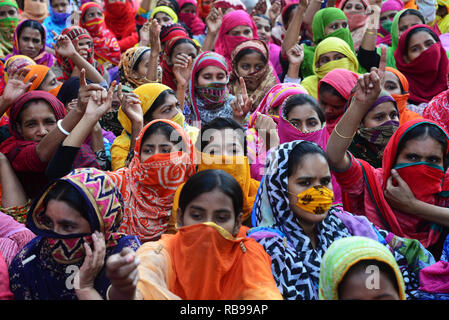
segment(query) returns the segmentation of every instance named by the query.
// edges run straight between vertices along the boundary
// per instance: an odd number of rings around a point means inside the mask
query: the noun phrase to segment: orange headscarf
[[[404,94],[390,94],[396,101],[399,113],[399,117],[400,125],[410,120],[422,118],[422,116],[417,113],[407,109],[407,101],[409,97],[409,86],[408,81],[404,75],[398,70],[390,67],[386,67],[385,71],[389,71],[395,74],[398,78],[401,84]]]
[[[46,76],[50,68],[44,65],[41,65],[37,64],[35,65],[31,65],[25,66],[25,68],[30,70],[24,79],[24,82],[28,81],[32,76],[37,75],[37,77],[33,82],[31,86],[28,91],[30,91],[37,90],[42,83]]]
[[[118,187],[123,197],[125,212],[120,231],[130,235],[138,235],[142,242],[153,240],[158,240],[161,235],[166,232],[171,211],[175,192],[180,184],[186,182],[188,178],[195,173],[195,156],[194,147],[188,135],[181,126],[174,122],[169,120],[158,119],[150,122],[141,130],[134,149],[134,157],[128,168],[122,168],[114,172],[108,172]],[[165,154],[155,154],[142,163],[140,157],[142,139],[146,131],[156,122],[165,122],[174,128],[180,135],[186,147],[186,151],[178,151]]]
[[[282,300],[282,296],[276,286],[271,270],[271,259],[260,244],[253,239],[244,236],[245,228],[235,237],[221,227],[213,223],[203,223],[180,228],[179,232],[175,235],[163,235],[160,242],[155,243],[147,243],[138,248],[137,255],[141,262],[139,266],[139,280],[138,287],[143,299],[160,299],[219,300]],[[159,268],[155,268],[157,264]]]

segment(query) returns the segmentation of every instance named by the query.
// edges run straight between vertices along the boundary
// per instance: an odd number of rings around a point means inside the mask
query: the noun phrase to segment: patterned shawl
[[[249,90],[247,86],[248,97],[253,99],[253,104],[251,110],[253,112],[265,96],[266,92],[276,85],[279,81],[273,68],[270,62],[270,56],[268,47],[263,41],[257,40],[249,40],[243,42],[236,46],[231,56],[232,70],[228,86],[231,94],[235,96],[236,94],[241,93],[239,78],[241,76],[238,71],[236,57],[240,52],[247,49],[251,49],[255,50],[263,56],[266,61],[265,67],[253,73],[243,77],[245,81],[252,81],[258,84],[254,91]]]
[[[49,184],[33,203],[27,218],[27,227],[39,236],[25,246],[23,250],[14,258],[9,270],[12,276],[11,287],[16,299],[77,299],[70,277],[82,264],[85,255],[83,244],[86,242],[93,246],[91,234],[81,234],[61,235],[52,231],[45,222],[45,215],[44,200],[57,181],[65,181],[71,184],[84,198],[89,209],[86,213],[91,228],[91,232],[98,231],[104,235],[106,246],[106,254],[105,261],[110,255],[120,252],[123,247],[130,247],[136,250],[140,244],[139,239],[117,232],[122,220],[123,212],[121,195],[111,179],[102,171],[92,168],[76,169],[68,175]],[[106,275],[106,271],[104,267],[98,275],[95,281],[95,288],[104,298],[110,282]]]
[[[142,242],[157,240],[167,229],[175,193],[179,185],[183,183],[195,173],[195,156],[194,147],[187,133],[177,124],[169,120],[158,119],[151,122],[144,127],[137,139],[134,151],[134,157],[128,168],[122,168],[117,171],[108,173],[118,187],[124,199],[125,215],[119,230],[125,233],[139,236]],[[174,128],[181,137],[186,147],[185,151],[172,152],[167,154],[155,154],[142,163],[140,159],[140,154],[143,136],[148,129],[157,122],[165,122]]]
[[[119,65],[119,75],[120,83],[127,86],[132,88],[136,88],[148,82],[145,77],[134,77],[131,71],[137,69],[137,61],[140,61],[140,58],[147,52],[152,50],[148,47],[144,47],[136,46],[138,47],[133,47],[127,50],[122,55]]]

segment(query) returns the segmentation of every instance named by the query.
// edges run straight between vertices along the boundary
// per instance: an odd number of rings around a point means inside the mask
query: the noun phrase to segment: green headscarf
[[[304,46],[304,58],[301,67],[301,72],[303,79],[310,75],[314,75],[313,68],[314,53],[317,45],[323,40],[329,37],[336,37],[341,39],[348,43],[352,51],[355,53],[353,44],[353,40],[349,28],[341,28],[327,35],[325,33],[325,28],[330,24],[338,20],[345,20],[347,23],[347,17],[341,9],[333,7],[321,9],[315,14],[312,25],[313,38],[314,46]]]
[[[405,286],[402,274],[394,257],[386,246],[370,238],[358,236],[351,236],[353,237],[342,238],[333,242],[322,257],[319,278],[319,296],[320,300],[338,300],[338,286],[350,268],[362,260],[376,260],[387,264],[394,272],[399,290],[398,294],[401,300],[405,300]]]
[[[7,18],[0,19],[0,59],[5,57],[12,52],[13,46],[13,39],[14,31],[18,25],[19,19],[18,17],[16,18],[7,17]],[[18,6],[15,0],[0,0],[0,7],[7,6],[11,6],[15,8],[19,12]]]

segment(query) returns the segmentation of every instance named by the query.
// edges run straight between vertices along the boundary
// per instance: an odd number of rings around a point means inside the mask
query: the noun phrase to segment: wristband
[[[62,120],[63,119],[61,119],[57,121],[57,126],[60,131],[67,136],[69,136],[70,132],[68,132],[64,129],[63,128],[61,124]]]

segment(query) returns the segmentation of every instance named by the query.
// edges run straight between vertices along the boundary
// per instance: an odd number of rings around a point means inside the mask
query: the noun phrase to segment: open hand
[[[60,35],[56,34],[52,29],[52,33],[55,37],[53,38],[56,43],[54,45],[54,49],[56,53],[63,57],[70,58],[77,54],[77,52],[72,42],[68,36],[66,35]]]
[[[14,70],[9,70],[8,75],[9,75],[8,80],[4,89],[2,96],[4,103],[8,105],[13,104],[20,96],[28,91],[31,86],[33,82],[37,77],[37,74],[32,76],[25,83],[24,80],[25,78],[30,71],[30,69],[24,67],[20,69]]]
[[[117,96],[120,102],[122,110],[132,123],[143,123],[143,113],[140,100],[138,95],[135,92],[125,93],[122,92],[122,86],[123,85],[119,84],[117,94]]]
[[[179,86],[186,88],[191,76],[192,71],[193,63],[192,57],[191,57],[184,53],[181,53],[176,56],[174,61],[173,72],[175,76],[178,87]]]
[[[205,20],[207,28],[208,28],[208,32],[217,33],[222,23],[222,19],[223,15],[220,10],[216,8],[212,5],[212,7],[208,15]]]

